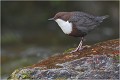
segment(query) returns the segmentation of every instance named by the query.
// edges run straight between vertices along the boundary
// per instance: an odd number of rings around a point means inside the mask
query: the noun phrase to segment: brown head
[[[68,20],[71,14],[70,12],[58,12],[53,18],[47,19],[50,20],[62,19],[66,21]]]

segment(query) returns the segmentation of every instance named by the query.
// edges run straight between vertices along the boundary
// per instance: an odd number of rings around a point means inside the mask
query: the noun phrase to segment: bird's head
[[[68,12],[58,12],[53,18],[47,19],[50,20],[63,19],[64,20],[67,16]]]

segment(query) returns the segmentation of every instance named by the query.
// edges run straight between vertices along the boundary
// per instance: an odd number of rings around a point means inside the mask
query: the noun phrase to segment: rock
[[[119,43],[119,39],[113,39],[115,40],[111,40],[103,42],[102,42],[92,45],[89,47],[82,50],[78,52],[72,53],[70,54],[67,50],[66,52],[68,53],[57,55],[50,57],[49,58],[39,62],[39,63],[33,65],[28,67],[15,70],[10,76],[9,79],[45,79],[49,80],[56,79],[119,79],[119,66],[120,68],[119,59],[119,47],[120,49]]]

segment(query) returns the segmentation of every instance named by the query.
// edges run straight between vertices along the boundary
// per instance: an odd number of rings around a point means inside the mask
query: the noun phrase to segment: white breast
[[[68,22],[70,21],[65,21],[61,19],[57,19],[54,21],[56,21],[62,30],[65,34],[70,34],[72,31],[72,23]]]

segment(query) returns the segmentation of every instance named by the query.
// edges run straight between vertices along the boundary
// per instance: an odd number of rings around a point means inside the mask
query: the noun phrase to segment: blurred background
[[[54,54],[58,54],[61,53],[70,48],[75,47],[79,44],[80,38],[76,38],[65,35],[59,27],[56,22],[52,21],[48,21],[48,19],[54,16],[57,12],[66,11],[81,11],[95,15],[101,16],[105,15],[109,15],[110,17],[103,22],[100,26],[90,33],[85,37],[84,45],[91,45],[95,43],[118,38],[119,36],[119,8],[119,2],[115,1],[102,1],[104,2],[98,1],[33,1],[20,1],[22,2],[16,1],[2,1],[1,4],[1,27],[2,37],[1,35],[2,44],[1,53],[2,53],[1,57],[2,63],[1,68],[1,72],[2,78],[5,78],[9,76],[15,69],[24,67],[29,66],[38,62],[40,61],[38,60],[44,59]]]

